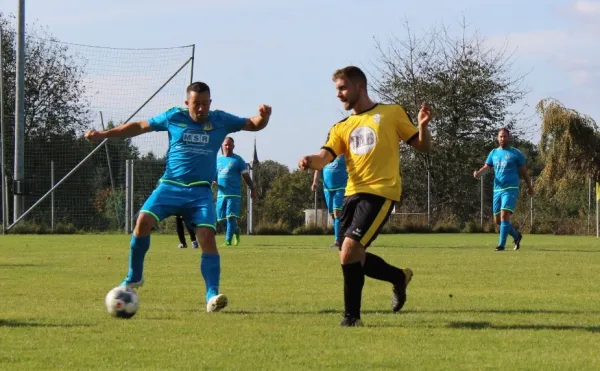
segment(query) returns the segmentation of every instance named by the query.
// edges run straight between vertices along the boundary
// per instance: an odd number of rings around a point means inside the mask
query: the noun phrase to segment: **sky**
[[[375,40],[387,41],[392,37],[405,38],[403,24],[407,20],[416,37],[443,23],[455,31],[464,17],[471,32],[485,38],[488,47],[499,48],[505,46],[513,56],[512,73],[525,75],[523,81],[528,93],[522,104],[525,119],[521,123],[535,142],[539,136],[539,119],[535,114],[535,106],[541,99],[551,97],[559,100],[567,106],[600,120],[600,1],[518,0],[430,0],[426,3],[391,0],[332,0],[291,2],[271,0],[211,0],[195,1],[131,0],[125,1],[25,0],[25,21],[44,25],[59,40],[72,43],[119,48],[154,48],[195,44],[194,79],[210,84],[214,109],[221,109],[240,116],[254,116],[260,103],[272,105],[273,113],[268,128],[258,133],[235,133],[236,152],[249,161],[256,138],[259,160],[272,159],[295,169],[301,156],[318,151],[326,138],[329,128],[346,115],[337,97],[331,78],[334,69],[353,64],[370,72],[377,60]],[[0,0],[0,10],[6,14],[16,14],[18,0]],[[134,88],[121,90],[126,94],[136,94]]]

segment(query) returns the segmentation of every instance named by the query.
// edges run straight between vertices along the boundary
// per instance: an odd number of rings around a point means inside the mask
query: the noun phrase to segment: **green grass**
[[[140,310],[130,321],[111,318],[104,309],[104,296],[126,273],[129,237],[125,235],[79,236],[0,236],[0,370],[70,369],[189,370],[207,369],[270,370],[310,369],[477,370],[596,370],[600,368],[598,348],[600,341],[600,243],[593,237],[524,236],[522,251],[493,252],[497,237],[493,235],[381,235],[369,250],[396,265],[413,268],[415,275],[408,291],[408,301],[400,314],[390,313],[391,286],[368,278],[363,293],[363,328],[339,328],[343,306],[341,270],[336,250],[327,248],[332,237],[243,237],[241,246],[222,248],[222,292],[228,295],[230,305],[222,312],[209,314],[205,312],[204,284],[199,272],[200,251],[176,248],[176,236],[153,236],[145,267],[146,286],[139,290]]]

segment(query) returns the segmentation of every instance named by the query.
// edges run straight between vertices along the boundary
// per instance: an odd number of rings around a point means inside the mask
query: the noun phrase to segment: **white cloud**
[[[571,6],[571,8],[576,14],[584,16],[593,17],[600,17],[600,1],[575,1]]]

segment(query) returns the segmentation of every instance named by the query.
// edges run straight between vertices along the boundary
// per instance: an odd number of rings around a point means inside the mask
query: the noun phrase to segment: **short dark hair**
[[[510,133],[509,129],[504,127],[505,128],[501,128],[498,132],[499,135],[502,131],[505,131],[507,135],[508,134],[510,137]]]
[[[348,66],[343,68],[336,70],[333,75],[333,80],[341,78],[345,78],[355,83],[361,83],[367,86],[367,78],[363,71],[359,68],[355,66]]]
[[[199,93],[208,92],[208,93],[210,97],[210,89],[208,85],[206,83],[197,81],[192,83],[187,87],[186,92],[188,94],[193,91],[194,92]]]
[[[225,137],[224,141],[228,139],[230,139],[233,145],[235,143],[233,138],[230,136],[226,136],[228,137]]]

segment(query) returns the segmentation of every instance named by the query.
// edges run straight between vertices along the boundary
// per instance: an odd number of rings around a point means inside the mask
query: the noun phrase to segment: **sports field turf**
[[[222,313],[205,313],[204,284],[199,272],[199,250],[177,249],[177,236],[154,235],[145,268],[145,286],[138,291],[141,308],[131,320],[114,319],[105,312],[104,295],[126,275],[129,237],[125,235],[34,236],[0,236],[0,370],[42,370],[53,369],[196,370],[200,369],[275,370],[309,369],[470,370],[600,370],[600,241],[592,237],[525,236],[521,251],[494,252],[497,235],[456,234],[432,235],[382,235],[369,250],[392,263],[414,269],[415,276],[408,290],[408,301],[399,315],[390,312],[391,285],[367,278],[363,295],[363,328],[339,328],[343,306],[341,270],[336,250],[328,248],[331,236],[295,237],[243,236],[241,246],[221,248],[222,264],[221,291],[229,296],[229,305]]]

